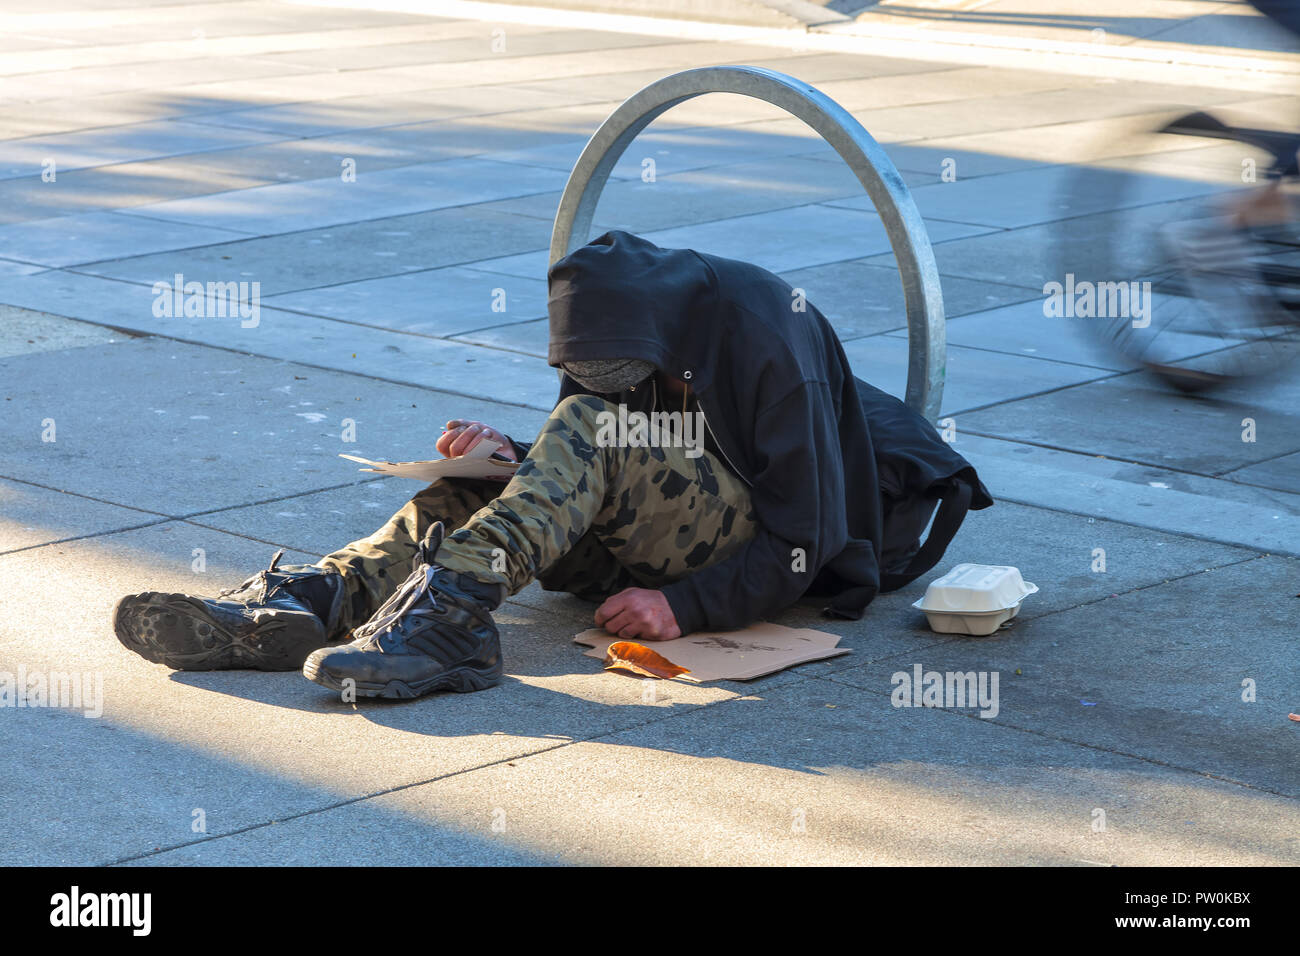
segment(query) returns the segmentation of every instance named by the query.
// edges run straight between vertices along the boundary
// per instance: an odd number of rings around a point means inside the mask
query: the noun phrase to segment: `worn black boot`
[[[146,592],[123,597],[114,609],[114,629],[121,644],[147,659],[178,670],[254,669],[269,671],[298,670],[309,653],[328,644],[339,617],[344,594],[343,578],[335,572],[312,566],[277,566],[283,550],[273,556],[269,568],[254,575],[240,585],[222,592],[214,599],[176,593]]]
[[[409,578],[369,621],[354,630],[351,644],[317,650],[303,664],[304,677],[339,692],[350,688],[360,697],[413,698],[442,689],[469,693],[499,684],[503,671],[498,632],[490,613],[506,598],[505,586],[486,584],[433,563],[444,535],[443,523],[437,522],[421,543]]]

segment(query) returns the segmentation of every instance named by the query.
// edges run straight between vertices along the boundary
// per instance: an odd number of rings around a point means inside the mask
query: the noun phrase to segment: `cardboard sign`
[[[509,479],[519,467],[518,462],[489,458],[500,444],[484,438],[464,456],[424,461],[400,462],[374,461],[347,454],[339,454],[343,458],[370,466],[361,470],[398,477],[415,479],[431,483],[442,478]]]
[[[668,642],[640,642],[672,663],[689,671],[673,679],[699,683],[717,680],[747,680],[773,673],[794,665],[850,653],[851,649],[837,647],[839,636],[817,630],[792,628],[777,624],[762,622],[741,630],[718,632],[699,632]],[[589,647],[584,655],[604,660],[610,644],[625,640],[602,629],[590,629],[575,636],[574,642]]]

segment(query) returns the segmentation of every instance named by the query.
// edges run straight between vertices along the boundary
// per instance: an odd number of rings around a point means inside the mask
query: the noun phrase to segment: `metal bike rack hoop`
[[[688,70],[662,78],[630,97],[605,120],[584,148],[566,184],[555,219],[549,259],[553,263],[587,242],[596,205],[612,170],[634,138],[657,117],[675,105],[705,93],[724,92],[752,96],[782,108],[808,125],[836,150],[861,182],[885,227],[901,277],[908,325],[909,358],[905,402],[933,423],[939,414],[945,375],[946,355],[944,314],[939,276],[926,229],[912,196],[893,163],[867,130],[846,110],[816,88],[783,73],[752,66],[716,66]]]

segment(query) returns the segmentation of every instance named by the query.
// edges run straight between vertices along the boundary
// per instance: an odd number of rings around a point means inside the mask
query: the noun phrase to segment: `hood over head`
[[[711,345],[709,330],[698,325],[715,296],[712,272],[702,258],[690,250],[663,249],[644,239],[617,229],[604,234],[553,264],[548,273],[549,365],[564,368],[580,384],[594,372],[608,372],[617,367],[624,378],[643,370],[645,366],[627,363],[647,363],[675,377],[699,368]],[[602,370],[592,366],[577,365],[578,376],[569,367],[592,360],[615,360],[615,364]],[[600,376],[596,384],[609,385],[613,379]]]

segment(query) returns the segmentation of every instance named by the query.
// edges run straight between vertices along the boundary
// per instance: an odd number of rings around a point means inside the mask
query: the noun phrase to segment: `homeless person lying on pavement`
[[[882,563],[890,501],[916,489],[926,500],[923,527],[945,482],[966,483],[969,508],[993,504],[971,466],[940,439],[932,426],[892,397],[855,378],[830,323],[776,275],[750,264],[687,250],[662,249],[628,232],[613,230],[554,264],[549,271],[550,364],[563,369],[559,399],[533,444],[514,441],[482,423],[453,421],[436,446],[447,457],[463,455],[485,438],[502,443],[501,453],[522,463],[509,482],[443,478],[417,494],[379,530],[307,566],[272,566],[213,599],[152,591],[123,597],[115,609],[114,630],[127,649],[176,669],[295,669],[327,688],[353,687],[358,695],[409,698],[440,690],[473,691],[496,685],[502,676],[502,653],[491,611],[533,581],[598,602],[594,623],[623,639],[661,642],[702,630],[735,629],[772,615],[805,596],[819,596],[828,614],[856,620],[879,590],[900,584]],[[692,428],[634,443],[609,425],[621,413],[680,413]]]

